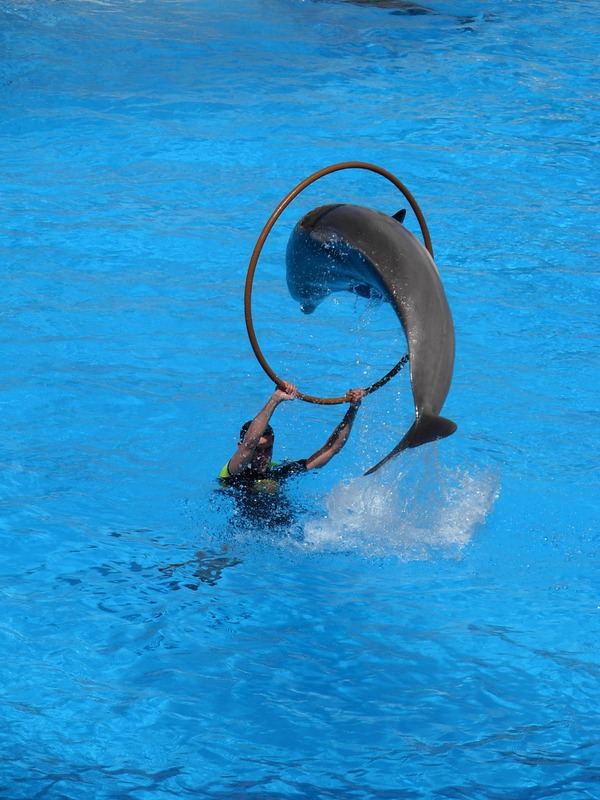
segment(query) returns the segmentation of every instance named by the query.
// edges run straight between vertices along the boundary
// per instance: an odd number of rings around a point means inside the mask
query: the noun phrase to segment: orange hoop
[[[251,305],[253,281],[259,257],[269,234],[284,210],[304,189],[326,175],[346,169],[364,169],[380,174],[397,187],[409,203],[418,220],[426,249],[427,249],[433,258],[433,250],[428,228],[422,212],[416,201],[405,185],[390,172],[378,166],[366,162],[351,161],[335,164],[321,169],[299,183],[279,204],[269,218],[256,243],[250,260],[245,283],[244,302],[245,321],[248,335],[254,354],[265,372],[278,387],[285,383],[276,375],[267,362],[258,344],[252,318]],[[409,358],[406,354],[386,375],[365,390],[366,394],[374,392],[397,374]],[[307,402],[322,404],[339,404],[348,401],[348,397],[326,398],[316,397],[298,392],[298,397]]]

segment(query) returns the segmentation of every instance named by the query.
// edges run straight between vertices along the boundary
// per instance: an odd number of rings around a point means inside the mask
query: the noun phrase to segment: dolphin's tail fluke
[[[457,425],[449,419],[435,415],[425,413],[420,416],[411,427],[400,442],[396,446],[386,457],[373,467],[368,470],[364,475],[369,475],[376,471],[387,462],[405,450],[411,448],[415,448],[424,444],[438,440],[449,436],[456,431]]]

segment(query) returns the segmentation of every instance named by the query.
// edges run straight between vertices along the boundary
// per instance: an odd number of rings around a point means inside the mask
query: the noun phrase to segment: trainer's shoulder
[[[282,462],[269,470],[272,476],[277,479],[285,479],[307,471],[306,460],[302,458],[302,460]]]

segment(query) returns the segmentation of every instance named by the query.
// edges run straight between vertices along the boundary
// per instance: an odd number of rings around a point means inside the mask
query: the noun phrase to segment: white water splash
[[[315,550],[356,550],[364,554],[380,556],[393,554],[410,560],[430,558],[433,553],[456,557],[471,540],[491,509],[499,493],[499,477],[490,470],[469,470],[444,467],[439,463],[436,446],[431,448],[408,451],[371,476],[364,476],[336,485],[326,499],[326,517],[307,521],[304,527],[304,545]]]

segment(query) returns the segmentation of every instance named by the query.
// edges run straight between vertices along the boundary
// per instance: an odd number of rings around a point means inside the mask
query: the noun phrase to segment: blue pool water
[[[593,800],[600,792],[598,500],[598,168],[600,15],[597,2],[432,1],[426,14],[397,3],[249,0],[245,3],[14,0],[0,4],[2,340],[1,574],[0,679],[2,690],[0,797],[84,800],[251,799],[429,800],[435,798]],[[238,426],[265,403],[272,386],[252,354],[244,328],[242,290],[252,248],[271,211],[295,184],[321,167],[350,159],[377,163],[403,180],[423,207],[455,321],[458,351],[453,383],[444,411],[460,427],[451,439],[405,454],[368,479],[362,473],[390,450],[412,421],[407,371],[364,401],[351,440],[328,468],[291,486],[296,522],[276,531],[240,523],[227,499],[215,491],[215,476],[236,446]],[[382,177],[355,171],[329,176],[292,203],[270,236],[256,274],[256,333],[277,372],[311,394],[338,394],[376,379],[394,364],[405,346],[391,310],[340,297],[305,319],[285,292],[283,253],[292,224],[312,207],[327,202],[356,202],[394,214],[404,203]],[[295,402],[276,411],[278,457],[299,458],[319,448],[343,410]]]

